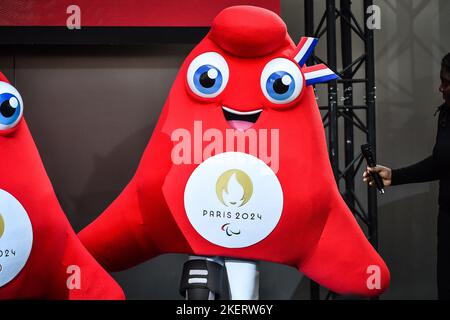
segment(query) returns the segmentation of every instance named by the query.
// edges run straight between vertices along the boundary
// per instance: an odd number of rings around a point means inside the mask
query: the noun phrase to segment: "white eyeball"
[[[264,95],[269,101],[275,104],[286,104],[296,99],[301,93],[303,88],[304,78],[300,69],[299,66],[290,60],[283,58],[276,58],[267,63],[262,72],[261,77],[261,88]]]
[[[18,91],[11,85],[5,82],[0,82],[0,131],[10,129],[14,127],[18,124],[21,119],[23,115],[23,102],[21,97]]]
[[[187,81],[190,88],[196,95],[205,98],[213,98],[219,95],[225,88],[229,78],[229,69],[226,60],[219,54],[215,52],[207,52],[196,57],[189,66],[187,73]]]

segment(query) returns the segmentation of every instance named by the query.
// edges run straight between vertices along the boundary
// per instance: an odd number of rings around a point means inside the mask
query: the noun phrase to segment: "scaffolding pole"
[[[329,82],[327,87],[328,99],[328,105],[319,107],[324,113],[324,126],[327,131],[330,161],[336,181],[344,200],[362,225],[370,242],[374,248],[378,249],[377,194],[375,188],[368,188],[366,201],[359,199],[355,191],[355,179],[361,176],[357,173],[365,169],[364,160],[359,149],[359,145],[355,145],[355,138],[359,131],[373,147],[376,151],[376,123],[375,115],[376,99],[374,45],[374,32],[366,23],[369,17],[368,8],[373,5],[373,0],[363,0],[363,12],[355,15],[352,9],[352,0],[340,0],[338,9],[335,0],[325,0],[325,11],[316,25],[315,18],[315,5],[319,1],[305,0],[305,30],[307,36],[319,38],[327,36],[327,56],[325,60],[314,55],[308,62],[309,65],[324,62],[333,70],[338,71],[337,51],[341,51],[342,61],[342,69],[339,73],[341,80]],[[323,297],[321,288],[311,280],[310,294],[312,300],[327,299],[335,297],[333,293],[329,291]],[[364,85],[363,105],[355,105],[355,85]],[[363,42],[363,52],[355,53],[353,45],[353,35]],[[340,49],[337,42],[336,30],[338,20],[340,20]],[[361,79],[356,76],[364,64],[365,77]],[[340,156],[340,148],[342,144],[344,165],[341,169]],[[366,117],[359,117],[355,111],[364,112]],[[341,142],[339,135],[341,125],[344,134]],[[338,93],[342,87],[342,99],[338,101]],[[342,179],[344,182],[343,187],[339,187]]]

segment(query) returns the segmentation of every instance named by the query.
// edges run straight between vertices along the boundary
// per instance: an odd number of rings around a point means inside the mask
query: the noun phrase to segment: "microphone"
[[[372,147],[370,144],[365,144],[361,146],[361,149],[362,153],[366,160],[369,167],[376,167],[376,163]],[[381,195],[385,193],[384,186],[382,179],[378,173],[374,172],[370,172],[371,177],[373,178],[376,186]]]

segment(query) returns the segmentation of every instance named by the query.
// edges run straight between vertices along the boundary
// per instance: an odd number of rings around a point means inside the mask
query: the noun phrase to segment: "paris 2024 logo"
[[[249,154],[237,152],[228,152],[211,157],[198,166],[191,175],[186,185],[184,199],[186,214],[193,227],[202,237],[215,244],[229,248],[243,248],[259,242],[270,234],[277,224],[281,216],[283,205],[283,194],[280,183],[273,170],[261,160]]]

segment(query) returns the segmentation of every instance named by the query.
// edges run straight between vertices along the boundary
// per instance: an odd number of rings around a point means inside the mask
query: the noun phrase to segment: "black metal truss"
[[[310,58],[307,64],[324,63],[340,75],[341,79],[328,83],[328,106],[319,107],[323,113],[323,122],[328,135],[328,145],[331,164],[338,186],[342,180],[344,186],[340,187],[341,195],[356,217],[361,222],[369,240],[374,247],[378,248],[377,201],[377,191],[373,188],[368,188],[367,200],[360,200],[355,193],[355,178],[361,179],[362,171],[365,167],[365,162],[360,150],[359,145],[355,145],[355,129],[361,133],[372,146],[376,151],[375,101],[376,97],[375,90],[374,33],[368,26],[366,22],[369,17],[368,8],[374,4],[372,0],[363,0],[363,12],[355,15],[352,10],[352,0],[340,0],[340,7],[336,7],[336,0],[326,0],[326,9],[316,26],[314,19],[314,5],[318,1],[310,0],[305,0],[305,21],[306,35],[318,38],[327,37],[327,54],[326,61],[315,55]],[[331,292],[327,291],[325,297],[317,283],[311,282],[311,299],[318,300],[322,298],[329,299],[336,296]],[[364,105],[355,105],[354,85],[364,85]],[[352,43],[354,34],[358,35],[356,39],[363,42],[363,52],[359,53],[354,60],[354,48]],[[339,19],[341,29],[340,49],[337,45],[336,28]],[[337,70],[337,49],[341,50],[342,62],[342,70]],[[364,65],[365,71],[365,78],[355,77]],[[344,151],[344,164],[340,163],[339,151]],[[343,91],[342,100],[338,102],[338,94],[341,87]],[[360,117],[356,112],[365,113],[365,119]],[[343,139],[344,147],[340,149],[340,139]],[[343,138],[338,136],[343,129]]]

